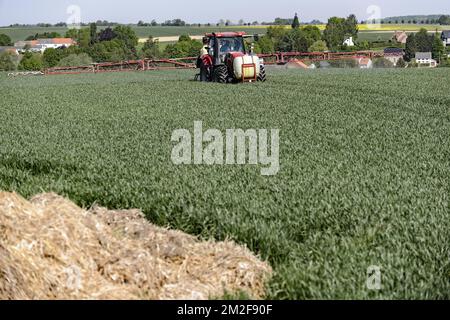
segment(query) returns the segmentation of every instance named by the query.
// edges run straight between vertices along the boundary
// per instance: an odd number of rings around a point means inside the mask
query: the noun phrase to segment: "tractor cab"
[[[228,53],[234,52],[239,53],[246,54],[246,51],[244,39],[245,33],[243,32],[226,32],[224,33],[214,33],[206,35],[209,40],[209,52],[211,56],[215,60],[215,64],[225,63],[225,58]]]

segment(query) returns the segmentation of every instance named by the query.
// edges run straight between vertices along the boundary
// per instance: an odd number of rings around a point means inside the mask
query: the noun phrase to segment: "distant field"
[[[241,27],[237,26],[225,27],[143,27],[132,26],[139,38],[145,38],[151,35],[155,37],[169,37],[178,36],[182,34],[197,35],[203,35],[204,33],[216,31],[243,31],[252,34],[263,34],[267,31],[267,26],[250,26]],[[68,29],[55,27],[43,28],[34,27],[32,28],[0,28],[0,33],[4,33],[10,36],[13,41],[23,40],[29,36],[37,33],[50,32],[57,32],[64,35]],[[418,31],[421,27],[426,28],[430,31],[448,29],[450,28],[437,25],[401,25],[385,24],[376,29],[371,29],[366,25],[359,25],[360,31],[374,32],[379,31],[383,32],[400,30],[409,31]],[[326,27],[323,25],[317,25],[322,30]]]
[[[365,25],[359,25],[359,30],[362,31],[395,31],[399,30],[404,31],[418,31],[422,28],[429,30],[427,31],[444,30],[450,29],[450,26],[433,25],[419,24],[410,24],[412,25],[406,24],[382,24],[378,26],[380,27],[375,28],[374,29],[372,25],[363,24]]]
[[[388,41],[392,39],[394,34],[394,32],[387,32],[367,31],[362,31],[358,33],[358,41],[367,41],[371,42],[376,41]]]
[[[20,78],[12,79],[0,72],[1,103],[0,132],[0,190],[16,191],[28,197],[46,191],[54,191],[88,207],[94,203],[111,208],[141,208],[151,222],[208,238],[234,240],[247,246],[273,265],[275,276],[268,289],[269,299],[450,299],[449,233],[450,119],[450,68],[440,68],[435,70],[414,69],[358,70],[269,70],[267,83],[236,85],[207,84],[191,81],[196,71],[150,72]],[[184,128],[192,131],[195,120],[202,120],[205,128],[216,128],[222,131],[231,128],[280,128],[280,152],[281,170],[277,176],[262,177],[258,166],[175,166],[170,159],[172,130]],[[372,291],[366,288],[368,266],[380,266],[382,271],[382,290]]]

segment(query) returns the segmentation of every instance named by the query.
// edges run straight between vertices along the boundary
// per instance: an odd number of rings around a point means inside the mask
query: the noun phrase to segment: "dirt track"
[[[162,43],[165,42],[177,42],[179,38],[179,36],[167,36],[165,37],[156,37],[153,39],[157,40]],[[190,35],[191,39],[197,40],[201,40],[203,37],[203,35],[193,35],[195,36],[191,36]],[[146,42],[148,38],[140,38],[139,41],[140,43],[144,43]]]

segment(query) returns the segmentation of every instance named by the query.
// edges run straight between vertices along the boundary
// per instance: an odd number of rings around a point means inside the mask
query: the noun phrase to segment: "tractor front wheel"
[[[264,65],[261,65],[260,68],[260,72],[257,79],[260,82],[265,82],[266,80],[266,71]]]
[[[214,69],[213,77],[213,81],[219,83],[227,83],[228,77],[228,71],[227,66],[223,65],[219,66]]]

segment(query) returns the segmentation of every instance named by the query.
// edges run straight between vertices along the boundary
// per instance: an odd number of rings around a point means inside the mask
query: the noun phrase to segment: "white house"
[[[437,64],[436,60],[432,59],[432,53],[430,52],[417,52],[415,56],[415,60],[416,62],[419,66],[424,65],[431,67],[436,67],[437,65]]]
[[[28,47],[28,51],[43,53],[46,49],[53,48],[55,49],[63,47],[69,47],[76,44],[74,40],[70,38],[52,38],[50,39],[40,39],[28,41],[20,41],[15,43],[15,47],[17,51],[22,53],[26,50],[23,48]]]
[[[353,37],[348,37],[344,40],[343,45],[349,46],[347,47],[351,47],[355,46],[353,39]]]
[[[447,31],[443,31],[441,35],[441,38],[445,47],[450,46],[450,30],[445,30]]]

